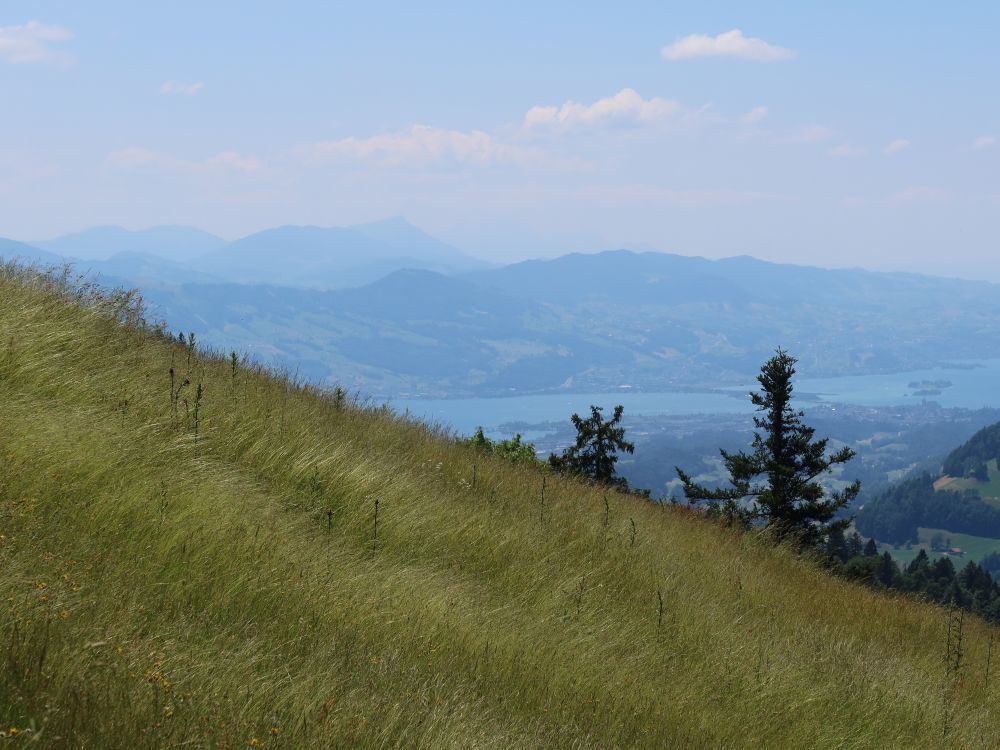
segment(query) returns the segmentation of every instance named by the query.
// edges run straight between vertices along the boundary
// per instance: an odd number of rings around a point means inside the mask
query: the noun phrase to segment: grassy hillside
[[[995,507],[1000,507],[1000,470],[995,459],[990,459],[986,464],[987,481],[980,481],[973,477],[945,477],[945,481],[935,484],[941,489],[959,492],[967,490],[974,490],[986,503]]]
[[[986,676],[990,629],[966,618],[958,676],[946,672],[946,614],[938,609],[850,584],[749,536],[738,536],[688,513],[601,491],[481,457],[426,428],[376,410],[360,408],[221,358],[190,355],[185,347],[123,322],[131,315],[113,299],[83,307],[50,283],[26,284],[9,268],[0,278],[0,712],[11,748],[35,740],[44,747],[574,747],[995,747],[1000,740],[996,712],[1000,687]]]

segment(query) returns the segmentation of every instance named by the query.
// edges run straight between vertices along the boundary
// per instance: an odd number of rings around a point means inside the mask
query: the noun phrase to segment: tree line
[[[963,445],[951,453],[945,460],[943,466],[944,474],[954,477],[972,477],[983,482],[988,481],[988,465],[990,461],[1000,459],[1000,424],[982,429]]]
[[[866,544],[856,532],[850,539],[837,532],[830,534],[825,547],[832,570],[836,573],[864,583],[874,588],[903,592],[944,605],[954,605],[975,613],[992,622],[1000,622],[1000,585],[992,578],[1000,565],[1000,555],[989,556],[980,563],[971,561],[958,571],[949,556],[943,556],[933,562],[922,548],[913,561],[901,568],[887,551],[879,556],[874,539],[869,539]]]
[[[916,526],[947,528],[957,532],[995,530],[1000,537],[1000,511],[983,503],[975,493],[956,504],[953,493],[935,493],[929,474],[898,485],[871,503],[857,519],[846,512],[861,490],[858,480],[837,491],[820,481],[856,456],[849,446],[830,452],[828,438],[816,438],[815,429],[804,423],[804,412],[792,408],[796,359],[780,348],[762,367],[757,378],[761,391],[749,394],[756,409],[754,437],[749,450],[734,452],[719,449],[728,476],[726,486],[710,486],[697,482],[685,469],[675,467],[689,505],[702,507],[706,515],[728,525],[765,531],[773,540],[817,557],[832,572],[874,587],[909,593],[943,604],[953,604],[1000,623],[1000,588],[990,573],[1000,572],[1000,554],[986,566],[971,562],[958,572],[948,556],[932,562],[923,549],[908,566],[900,567],[888,552],[879,555],[875,537],[892,542],[916,541]],[[606,420],[600,407],[592,405],[589,417],[571,416],[576,432],[575,442],[560,454],[551,454],[545,464],[552,470],[625,492],[636,492],[616,471],[619,453],[633,453],[634,445],[626,440],[620,404]],[[511,441],[492,441],[479,430],[468,443],[515,460],[537,459],[532,444],[522,442],[519,434]],[[898,513],[884,513],[881,505],[899,509]],[[857,530],[848,538],[845,533],[854,521]]]
[[[935,490],[933,477],[925,472],[894,485],[866,504],[855,519],[855,526],[862,534],[894,544],[918,543],[918,527],[947,529],[953,532],[1000,538],[1000,509],[985,502],[975,490],[967,490],[961,493],[947,490]]]

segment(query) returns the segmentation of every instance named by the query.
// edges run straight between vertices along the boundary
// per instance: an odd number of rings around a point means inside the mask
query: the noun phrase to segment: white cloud
[[[760,105],[762,106],[756,106],[741,116],[740,121],[745,124],[756,124],[761,122],[767,118],[768,114],[768,107]]]
[[[30,21],[24,25],[0,26],[0,60],[13,64],[50,62],[55,63],[71,63],[71,57],[62,50],[57,48],[57,45],[72,38],[72,33],[66,28],[45,24],[35,21]]]
[[[168,80],[161,85],[160,92],[163,95],[171,95],[192,96],[200,92],[204,87],[204,83],[200,81],[188,84],[179,83],[172,80]]]
[[[884,152],[887,155],[893,155],[907,150],[912,146],[909,140],[900,138],[892,141],[885,147]]]
[[[849,157],[862,156],[866,154],[866,149],[846,143],[844,143],[832,148],[829,153],[833,156],[840,157]]]
[[[994,136],[985,135],[975,138],[971,146],[973,150],[980,150],[989,148],[995,145],[997,140]]]
[[[515,145],[498,142],[493,136],[481,131],[457,131],[416,124],[401,132],[360,138],[352,137],[303,146],[295,151],[306,161],[329,164],[359,162],[374,164],[378,166],[415,168],[451,164],[485,167],[503,164],[524,162],[535,152]]]
[[[126,171],[148,170],[162,172],[184,173],[233,172],[249,173],[259,171],[263,166],[263,162],[255,156],[245,156],[233,151],[222,152],[201,161],[179,158],[162,152],[136,147],[128,147],[110,153],[105,160],[107,166]]]
[[[613,96],[600,99],[589,105],[567,100],[561,107],[551,106],[534,106],[526,113],[524,121],[525,129],[548,128],[568,129],[580,127],[597,127],[611,125],[634,125],[650,123],[668,118],[681,111],[681,106],[676,102],[657,97],[643,99],[639,93],[630,88],[625,88]]]
[[[206,160],[206,165],[210,167],[245,172],[256,172],[262,168],[263,162],[258,158],[254,156],[245,156],[233,151],[225,151],[213,156]]]
[[[702,34],[692,34],[662,48],[661,53],[666,60],[678,60],[708,57],[731,57],[745,60],[762,61],[777,61],[795,58],[795,52],[790,49],[768,43],[758,38],[744,36],[741,30],[733,29],[713,37]]]

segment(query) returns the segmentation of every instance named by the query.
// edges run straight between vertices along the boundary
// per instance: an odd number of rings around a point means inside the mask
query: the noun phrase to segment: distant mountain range
[[[333,289],[369,283],[399,269],[425,269],[445,273],[483,268],[487,265],[424,233],[401,219],[383,221],[349,227],[324,228],[311,226],[286,226],[263,231],[226,245],[202,257],[199,267],[220,277],[244,283],[265,283]]]
[[[193,227],[162,226],[133,232],[119,227],[99,227],[43,241],[0,245],[0,254],[26,258],[44,263],[68,262],[106,278],[160,286],[164,282],[212,280],[239,283],[264,283],[327,289],[343,288],[370,283],[396,270],[416,268],[448,274],[486,268],[490,266],[428,235],[399,217],[350,227],[286,226],[265,230],[231,242]]]
[[[140,287],[156,316],[214,346],[250,352],[262,360],[293,369],[312,380],[346,385],[376,396],[411,394],[450,396],[569,391],[607,391],[624,385],[647,390],[712,387],[745,382],[778,345],[800,357],[800,372],[814,376],[910,370],[958,359],[985,359],[1000,354],[1000,285],[920,276],[773,264],[742,256],[717,261],[660,253],[635,253],[622,250],[491,268],[397,218],[351,228],[280,227],[229,243],[181,227],[142,232],[102,229],[52,240],[41,249],[10,241],[0,244],[0,255],[26,257],[46,262],[100,255],[93,238],[106,234],[117,252],[109,258],[80,261],[76,265],[110,284]],[[172,232],[178,242],[191,236],[202,255],[170,244]]]
[[[26,243],[55,255],[83,260],[108,260],[119,254],[146,254],[178,262],[191,261],[226,246],[225,240],[202,230],[183,226],[159,226],[143,230],[133,231],[114,226],[101,226],[47,240]]]

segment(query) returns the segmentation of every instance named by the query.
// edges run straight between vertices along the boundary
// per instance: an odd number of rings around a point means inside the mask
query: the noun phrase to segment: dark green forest
[[[981,430],[962,446],[951,453],[945,460],[943,466],[943,474],[954,477],[971,477],[984,482],[988,480],[988,465],[990,461],[1000,458],[1000,423]]]
[[[929,473],[922,473],[889,488],[859,511],[855,520],[855,526],[863,535],[893,544],[918,543],[918,527],[945,529],[953,532],[989,537],[1000,538],[1000,509],[985,502],[975,490],[959,492],[934,489],[934,479]]]

